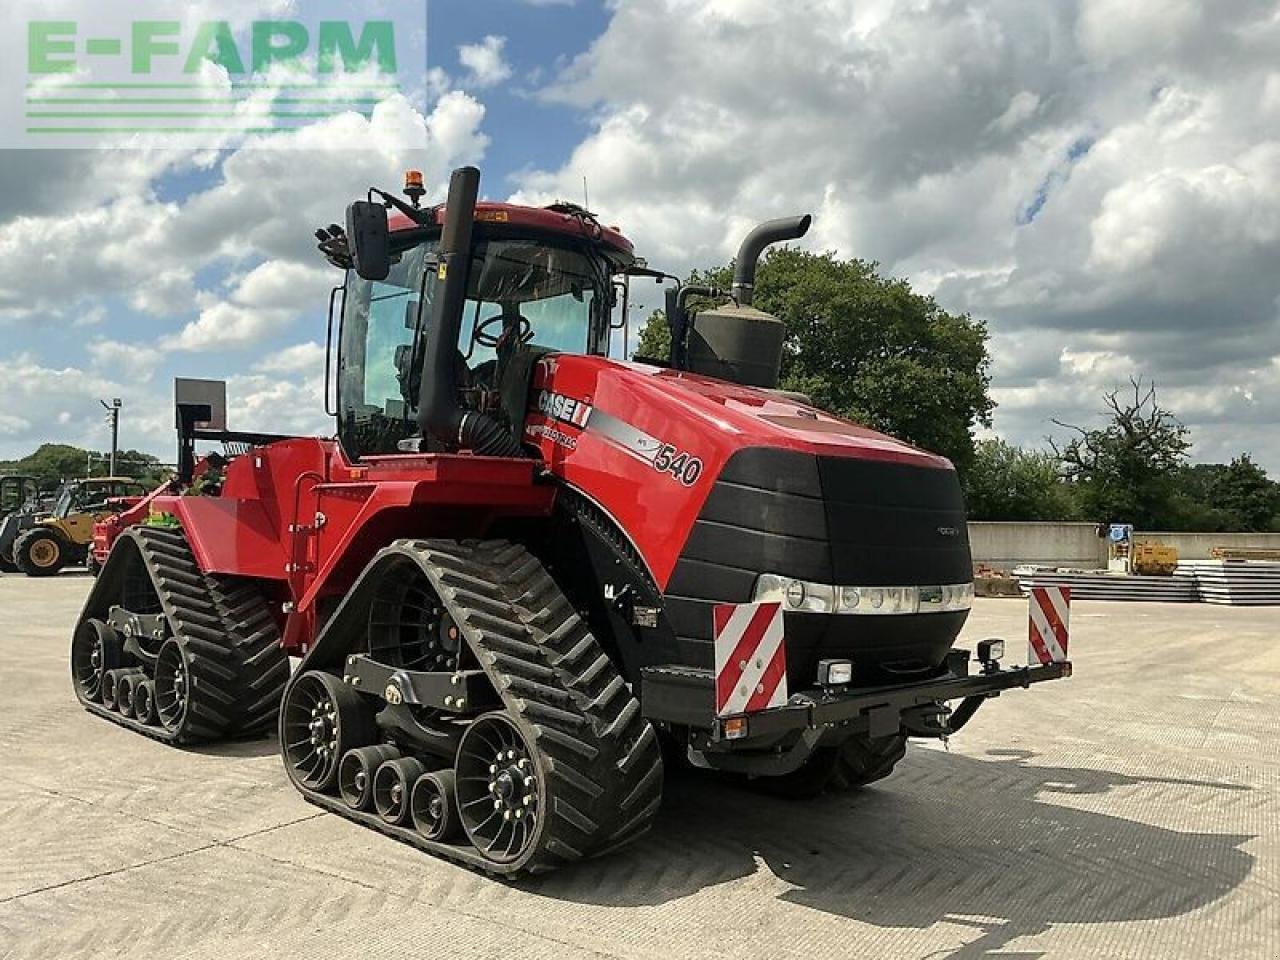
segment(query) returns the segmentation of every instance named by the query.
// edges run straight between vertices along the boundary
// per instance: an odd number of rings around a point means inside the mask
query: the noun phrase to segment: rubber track
[[[500,542],[402,541],[383,551],[368,569],[374,577],[379,563],[392,553],[413,557],[434,587],[497,690],[508,712],[520,720],[533,747],[541,753],[555,794],[540,852],[529,862],[516,866],[492,863],[471,847],[430,842],[408,829],[388,826],[372,815],[350,810],[340,800],[299,787],[310,801],[425,850],[493,874],[537,873],[612,850],[640,836],[650,825],[662,798],[662,761],[656,735],[619,672],[540,562],[523,546]]]
[[[278,629],[263,598],[253,582],[201,573],[182,531],[169,528],[135,527],[121,536],[133,543],[168,621],[171,635],[182,643],[189,657],[193,694],[188,707],[188,718],[180,734],[130,719],[76,694],[87,710],[161,742],[190,744],[263,735],[273,726],[289,669],[287,656],[280,647]],[[128,561],[124,550],[113,550],[80,618],[105,618],[112,601],[103,598],[120,566]]]

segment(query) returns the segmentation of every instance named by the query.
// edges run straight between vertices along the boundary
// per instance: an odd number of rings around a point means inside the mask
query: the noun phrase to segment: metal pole
[[[111,428],[111,446],[109,464],[109,476],[113,477],[117,476],[117,466],[118,444],[120,411],[122,406],[122,399],[116,398],[109,404],[105,401],[99,401],[109,412],[109,421]]]

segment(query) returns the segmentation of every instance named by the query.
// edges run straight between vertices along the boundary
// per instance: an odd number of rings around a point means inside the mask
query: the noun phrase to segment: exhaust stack
[[[812,223],[812,215],[773,220],[756,227],[745,239],[738,252],[731,294],[739,306],[750,307],[753,303],[755,281],[759,260],[766,248],[776,243],[805,237]]]
[[[473,167],[465,167],[454,171],[451,179],[439,251],[439,278],[424,350],[422,388],[417,421],[424,440],[434,439],[449,450],[468,449],[482,456],[517,457],[522,455],[520,444],[505,426],[489,415],[468,410],[461,406],[456,361],[457,352],[469,284],[476,205],[479,193],[480,171]]]
[[[812,216],[807,215],[767,222],[754,229],[743,242],[738,254],[732,289],[733,303],[701,312],[689,323],[681,308],[676,311],[681,328],[688,329],[687,368],[693,372],[749,386],[771,389],[777,387],[785,337],[785,327],[778,319],[753,307],[756,273],[761,254],[772,244],[804,237],[812,223]],[[683,307],[678,297],[676,307]]]

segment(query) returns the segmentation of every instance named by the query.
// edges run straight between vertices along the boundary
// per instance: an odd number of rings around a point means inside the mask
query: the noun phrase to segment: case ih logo
[[[426,56],[426,0],[370,4],[365,18],[358,2],[331,0],[282,5],[274,0],[249,0],[228,13],[160,0],[134,0],[127,4],[86,4],[69,0],[48,0],[0,37],[0,69],[7,69],[12,98],[0,98],[0,147],[117,146],[145,134],[179,136],[184,148],[202,139],[223,146],[229,136],[283,132],[347,113],[371,115],[374,107],[400,89],[400,69],[420,75]],[[406,73],[406,86],[419,81]]]
[[[592,412],[593,407],[574,398],[544,390],[538,396],[538,410],[550,418],[573,425],[579,428],[585,428]]]

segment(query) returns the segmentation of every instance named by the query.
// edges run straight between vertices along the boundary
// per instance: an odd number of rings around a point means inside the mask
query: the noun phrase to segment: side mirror
[[[386,210],[381,204],[365,201],[357,201],[349,205],[347,213],[347,234],[354,267],[358,275],[363,279],[375,282],[386,281],[391,270],[390,235]]]

